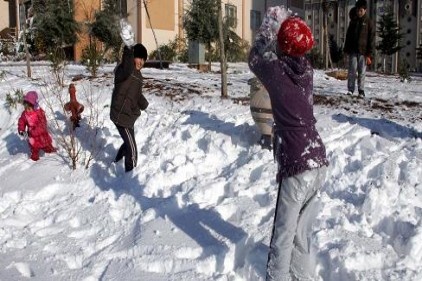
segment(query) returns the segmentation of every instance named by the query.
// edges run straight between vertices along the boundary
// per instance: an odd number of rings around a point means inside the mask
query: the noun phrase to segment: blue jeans
[[[364,90],[364,86],[366,74],[366,58],[365,56],[360,54],[355,53],[353,54],[349,54],[349,58],[348,79],[348,91],[353,92],[354,92],[355,89],[356,75],[356,71],[357,73],[358,90]]]
[[[319,209],[319,204],[318,191],[325,180],[327,168],[326,166],[283,179],[280,183],[275,214],[274,223],[267,266],[267,273],[266,280],[271,281],[276,280],[280,281],[289,280],[314,280],[314,261],[311,255],[311,245],[312,223],[314,221]]]

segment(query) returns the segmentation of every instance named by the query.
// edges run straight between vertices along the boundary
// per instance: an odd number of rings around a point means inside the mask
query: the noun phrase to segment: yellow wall
[[[9,27],[9,2],[3,1],[5,0],[0,0],[0,31],[7,27]]]
[[[74,4],[75,6],[75,20],[80,23],[87,22],[85,21],[92,22],[93,20],[95,11],[101,9],[101,0],[75,0]],[[75,61],[80,61],[82,54],[83,50],[89,43],[89,38],[86,32],[87,32],[86,27],[82,25],[83,32],[79,35],[78,40],[74,47],[74,57]]]
[[[151,23],[146,16],[145,18],[145,27],[150,28],[158,29],[162,30],[175,31],[175,14],[177,10],[175,8],[175,0],[151,0],[147,2],[147,6],[150,17]]]
[[[159,45],[166,44],[177,36],[183,37],[182,22],[183,13],[189,8],[190,0],[150,0],[146,1],[152,24]],[[149,53],[157,48],[153,32],[148,20],[144,5],[138,5],[138,11],[130,11],[129,16],[129,22],[134,26],[137,41],[143,43],[146,47]],[[222,8],[224,17],[225,8],[224,4],[228,3],[237,7],[237,22],[236,33],[242,38],[250,42],[253,35],[250,26],[250,18],[251,0],[223,0]]]

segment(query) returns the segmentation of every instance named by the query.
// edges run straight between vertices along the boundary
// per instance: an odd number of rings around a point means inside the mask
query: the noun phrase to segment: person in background
[[[76,90],[75,86],[72,82],[69,86],[69,89],[70,101],[65,104],[64,107],[65,111],[69,112],[71,113],[70,120],[71,121],[73,130],[75,130],[76,127],[80,127],[81,114],[84,110],[84,106],[77,101],[76,96]]]
[[[249,58],[249,67],[266,88],[270,96],[275,124],[274,131],[274,151],[278,166],[277,180],[278,184],[278,192],[274,220],[267,265],[266,280],[313,280],[315,273],[311,251],[311,244],[312,224],[318,212],[319,191],[325,180],[328,163],[324,144],[315,126],[316,120],[313,113],[313,69],[305,55],[313,46],[314,40],[310,29],[303,20],[297,17],[292,17],[290,12],[283,7],[271,7],[267,12],[252,47]]]
[[[365,96],[365,88],[366,66],[372,65],[372,57],[374,41],[374,34],[373,25],[366,13],[367,9],[367,0],[358,0],[355,5],[351,10],[349,14],[350,18],[350,22],[347,30],[344,48],[344,53],[348,55],[349,66],[348,69],[348,85],[347,83],[348,90],[347,95],[353,95],[355,89],[356,79],[356,71],[357,73],[358,94],[361,98]]]
[[[352,32],[356,29],[355,25],[356,27],[358,17],[357,15],[356,6],[355,6],[351,8],[349,12],[349,22],[345,40],[345,48],[347,52],[349,47],[354,43],[350,42],[351,39],[352,41]]]
[[[111,100],[110,119],[115,125],[119,133],[123,140],[123,144],[120,147],[114,160],[115,164],[125,157],[125,171],[128,172],[137,166],[137,147],[135,137],[134,126],[135,122],[141,114],[141,111],[146,109],[149,103],[142,93],[143,78],[141,72],[142,67],[147,59],[147,50],[141,43],[134,44],[134,35],[131,27],[125,20],[121,20],[121,34],[122,39],[125,44],[121,62],[115,70],[114,87]]]
[[[24,104],[24,110],[21,115],[18,121],[18,131],[19,135],[28,137],[28,142],[30,149],[31,154],[30,158],[34,161],[39,160],[39,151],[42,150],[47,153],[52,153],[57,151],[52,144],[52,139],[48,131],[47,126],[47,121],[44,110],[38,106],[38,96],[37,92],[33,91],[29,91],[24,97],[23,106]]]

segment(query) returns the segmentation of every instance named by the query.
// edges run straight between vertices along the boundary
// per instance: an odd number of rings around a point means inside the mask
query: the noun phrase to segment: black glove
[[[20,136],[24,136],[24,131],[20,131],[18,132]]]

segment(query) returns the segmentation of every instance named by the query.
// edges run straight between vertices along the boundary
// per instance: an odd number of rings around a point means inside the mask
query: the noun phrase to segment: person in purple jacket
[[[316,120],[313,113],[313,69],[308,59],[303,55],[313,47],[313,37],[310,29],[304,21],[287,13],[284,7],[276,7],[269,9],[251,50],[249,58],[249,66],[251,70],[264,85],[270,96],[275,124],[274,129],[274,151],[278,166],[277,180],[278,184],[278,193],[274,221],[267,265],[266,280],[313,280],[315,276],[314,264],[311,255],[311,245],[312,223],[316,216],[318,204],[318,192],[325,180],[328,163],[324,144],[315,126]]]

